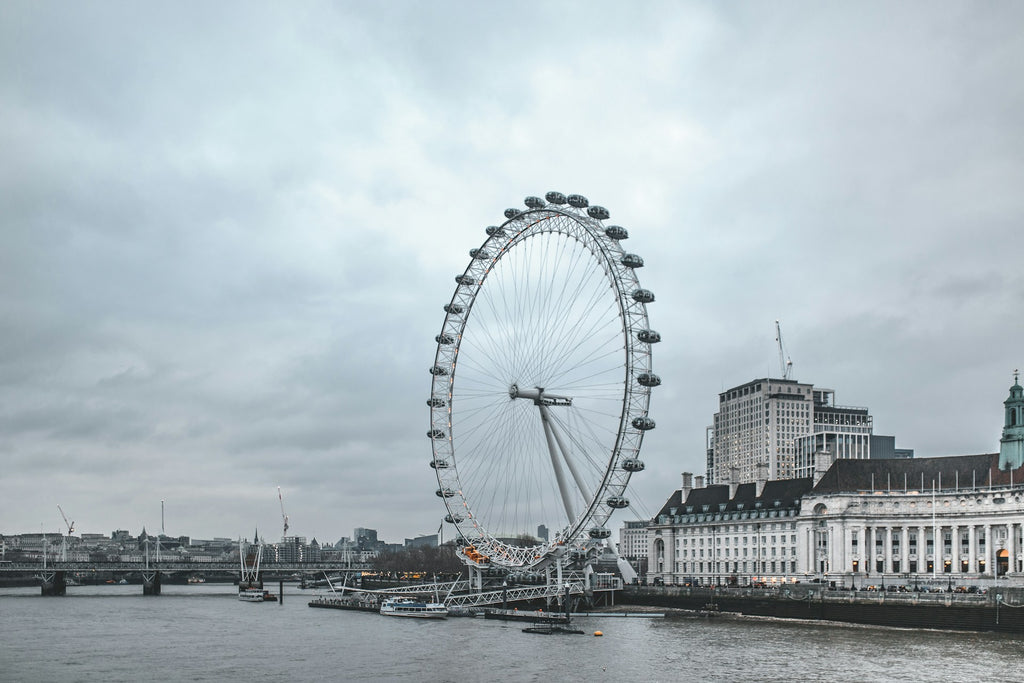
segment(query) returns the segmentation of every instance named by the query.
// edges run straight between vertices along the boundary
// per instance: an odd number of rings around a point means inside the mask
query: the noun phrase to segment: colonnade
[[[871,523],[843,522],[825,527],[809,527],[806,538],[812,564],[809,568],[813,572],[865,574],[916,574],[920,575],[957,574],[965,575],[992,574],[995,566],[1001,574],[1022,572],[1022,533],[1024,525],[1016,522],[992,523],[957,523],[941,520],[936,522],[918,521],[913,524],[899,524],[887,525]]]

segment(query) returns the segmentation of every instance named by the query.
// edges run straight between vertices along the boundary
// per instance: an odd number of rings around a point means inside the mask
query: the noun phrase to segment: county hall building
[[[744,480],[734,465],[721,483],[705,486],[703,477],[684,473],[681,484],[647,527],[648,580],[670,584],[732,585],[773,584],[818,580],[860,588],[869,585],[965,585],[998,578],[1024,584],[1024,395],[1017,374],[1004,405],[1004,425],[999,453],[905,460],[837,459],[827,451],[816,453],[812,476],[770,480],[767,463],[757,463],[753,482]]]

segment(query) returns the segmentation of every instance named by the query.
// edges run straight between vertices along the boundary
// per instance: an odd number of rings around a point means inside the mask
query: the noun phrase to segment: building
[[[823,451],[831,454],[833,459],[842,458],[860,459],[870,457],[870,440],[873,422],[867,408],[834,405],[834,391],[786,379],[761,378],[719,393],[719,407],[706,436],[708,484],[732,481],[732,469],[737,468],[740,482],[755,482],[758,463],[767,463],[769,480],[810,477],[816,464],[816,454]]]
[[[999,469],[1004,471],[1020,467],[1024,462],[1024,391],[1019,383],[1019,371],[1014,371],[1014,384],[1010,390],[1010,395],[1004,402],[1005,411],[1003,435],[1000,442]]]
[[[785,480],[769,480],[765,464],[753,484],[741,482],[735,467],[726,483],[705,486],[700,476],[691,488],[691,475],[684,473],[682,487],[672,495],[647,528],[649,577],[657,582],[743,585],[821,581],[851,587],[933,584],[947,587],[1001,579],[1024,585],[1024,392],[1016,378],[1007,400],[1000,453],[916,459],[832,459],[831,454],[818,452],[812,476]]]
[[[619,532],[618,555],[627,561],[641,577],[646,575],[648,558],[647,549],[647,537],[649,520],[626,520]]]
[[[648,551],[648,580],[658,583],[700,585],[748,585],[782,581],[799,574],[797,520],[800,510],[800,498],[813,487],[810,479],[768,481],[765,468],[761,467],[762,476],[753,483],[733,482],[704,486],[703,477],[684,472],[682,487],[671,496],[647,529]]]
[[[404,544],[405,548],[436,547],[439,545],[439,538],[438,534],[433,534],[431,535],[423,535],[411,539],[407,538],[405,539]]]
[[[870,440],[870,457],[873,459],[908,459],[914,457],[914,449],[903,449],[895,447],[895,437],[882,435],[872,434]]]

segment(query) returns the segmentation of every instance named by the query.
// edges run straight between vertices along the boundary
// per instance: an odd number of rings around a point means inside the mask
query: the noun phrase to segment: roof
[[[729,485],[722,484],[691,489],[684,503],[679,489],[675,490],[655,516],[700,513],[708,506],[707,512],[746,510],[755,509],[759,501],[763,509],[799,507],[800,499],[809,493],[822,494],[867,491],[894,491],[963,488],[978,486],[1024,484],[1024,465],[1016,469],[1004,471],[998,469],[999,453],[911,459],[836,460],[815,486],[810,478],[767,481],[760,497],[755,495],[755,483],[738,484],[734,497],[729,498]]]
[[[760,496],[756,496],[756,485],[752,483],[739,484],[733,497],[729,497],[729,485],[720,484],[690,490],[684,503],[681,490],[674,491],[655,517],[663,515],[675,515],[705,511],[703,506],[708,506],[708,512],[747,510],[756,509],[759,502],[764,509],[798,507],[800,498],[812,489],[813,481],[810,477],[801,479],[775,480],[766,483]]]
[[[959,487],[998,485],[1008,485],[1012,483],[1024,483],[1024,467],[1008,471],[999,471],[998,466],[999,454],[980,454],[929,458],[886,460],[850,460],[842,459],[835,461],[813,489],[813,493],[835,493],[872,490],[881,491],[944,489]]]

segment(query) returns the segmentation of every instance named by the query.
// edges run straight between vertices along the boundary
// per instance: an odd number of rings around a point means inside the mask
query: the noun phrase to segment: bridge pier
[[[143,581],[143,595],[161,595],[161,573],[158,571],[145,571],[142,573]]]
[[[66,593],[66,579],[64,571],[51,571],[40,574],[41,586],[41,596],[64,596]]]

